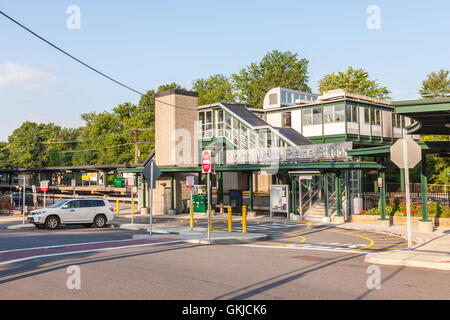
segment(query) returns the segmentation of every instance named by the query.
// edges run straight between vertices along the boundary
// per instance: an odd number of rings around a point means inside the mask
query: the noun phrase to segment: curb
[[[254,242],[266,239],[268,238],[268,236],[264,234],[259,235],[261,236],[249,238],[245,237],[241,238],[221,239],[198,239],[186,240],[184,241],[188,243],[199,244],[205,244],[209,245],[218,244],[242,244]]]
[[[366,263],[378,264],[396,266],[411,267],[431,269],[450,271],[450,259],[447,261],[435,262],[431,261],[417,260],[405,258],[404,259],[400,258],[382,258],[376,256],[384,253],[371,253],[366,255],[365,260]],[[392,252],[402,252],[400,251],[389,251]],[[440,255],[434,255],[437,256],[442,259]]]
[[[268,236],[264,234],[258,234],[258,236],[252,237],[251,238],[247,237],[234,238],[200,239],[180,239],[180,242],[195,244],[211,245],[220,244],[240,244],[253,242],[261,240],[268,238]],[[148,235],[133,235],[133,239],[149,239],[153,238]]]
[[[338,228],[343,228],[353,230],[358,230],[363,231],[374,232],[382,234],[398,236],[404,239],[407,239],[407,234],[400,232],[392,230],[381,230],[368,227],[358,228],[352,228],[351,226],[345,225],[345,222],[344,224],[332,225]],[[418,236],[412,234],[412,241],[416,243],[417,244],[413,248],[420,246],[426,243],[428,241]]]
[[[37,228],[34,224],[25,223],[27,224],[20,224],[8,226],[7,227],[6,229],[11,230],[16,230],[27,229],[34,228],[38,229]]]

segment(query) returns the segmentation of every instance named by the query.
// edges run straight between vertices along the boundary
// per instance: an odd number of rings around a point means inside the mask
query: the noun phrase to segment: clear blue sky
[[[230,74],[261,58],[270,50],[292,51],[309,60],[310,87],[317,92],[317,81],[326,74],[343,70],[349,65],[366,69],[371,77],[388,87],[394,100],[413,99],[418,97],[418,89],[426,75],[441,68],[450,69],[450,1],[365,1],[361,0],[331,1],[279,1],[251,0],[205,1],[201,0],[167,1],[130,1],[44,0],[35,1],[11,0],[0,0],[1,10],[74,55],[111,76],[142,92],[173,81],[190,89],[192,80],[217,73]],[[118,104],[128,101],[136,103],[140,100],[138,95],[101,77],[51,48],[1,16],[0,23],[0,107],[4,114],[0,134],[0,140],[4,141],[22,121],[53,122],[68,127],[82,126],[80,114],[85,112],[110,110]],[[369,5],[377,5],[381,11],[381,30],[369,30],[365,24],[370,15],[365,12]],[[70,15],[66,13],[68,5],[77,5],[81,11],[81,29],[69,30],[65,24]]]

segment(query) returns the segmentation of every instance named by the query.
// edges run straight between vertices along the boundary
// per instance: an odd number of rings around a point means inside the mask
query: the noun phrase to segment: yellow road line
[[[368,240],[370,243],[370,244],[364,247],[353,249],[350,250],[354,251],[359,251],[363,249],[369,248],[374,245],[374,241],[371,239],[361,235],[352,233],[339,232],[335,230],[327,230],[325,231],[333,232],[341,234],[345,234],[355,236]]]
[[[301,240],[297,242],[295,242],[284,244],[277,243],[266,241],[257,241],[254,243],[269,243],[274,245],[275,246],[283,247],[292,245],[296,244],[300,244],[306,241],[306,238],[297,234],[275,230],[273,230],[273,231],[280,233],[292,235],[294,237],[300,238]]]

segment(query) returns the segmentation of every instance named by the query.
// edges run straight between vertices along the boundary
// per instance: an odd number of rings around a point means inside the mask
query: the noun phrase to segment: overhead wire
[[[146,96],[143,93],[111,77],[102,72],[86,63],[64,50],[59,47],[43,37],[39,35],[7,14],[0,10],[0,14],[19,26],[31,34],[62,53],[91,70],[123,87],[128,89],[142,96]],[[155,101],[181,109],[192,110],[191,108],[184,107],[172,104],[155,98]]]

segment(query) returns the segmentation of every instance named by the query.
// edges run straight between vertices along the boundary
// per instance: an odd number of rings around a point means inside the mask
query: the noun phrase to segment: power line
[[[59,51],[66,55],[85,66],[86,67],[97,73],[118,84],[132,91],[141,95],[143,95],[142,93],[120,82],[109,76],[90,66],[86,63],[82,61],[65,51],[34,32],[17,21],[3,12],[4,11],[0,11],[0,15],[1,14],[33,35]]]
[[[125,135],[131,132],[131,131],[135,131],[137,129],[126,129],[127,132],[115,134],[104,135],[100,135],[95,137],[83,139],[70,140],[54,141],[50,141],[42,142],[42,144],[56,144],[73,143],[89,141],[102,138],[116,136],[120,136]],[[148,128],[138,129],[139,131],[143,131],[154,130],[153,126]]]
[[[22,28],[36,37],[62,53],[86,67],[93,71],[110,80],[142,96],[146,95],[142,93],[103,73],[77,58],[66,51],[57,46],[43,37],[37,34],[28,28],[11,17],[2,11],[0,11],[0,15],[1,14],[8,19]],[[182,109],[191,110],[190,108],[183,107],[172,104],[159,100],[155,99],[155,101],[178,108]]]
[[[58,151],[48,151],[45,153],[74,153],[90,151],[106,149],[129,145],[134,144],[132,145],[136,144],[133,142],[131,143],[127,143],[109,146],[100,147],[98,148],[93,148],[80,150],[76,150]],[[149,144],[154,142],[145,141],[143,142],[138,142],[138,144]]]

